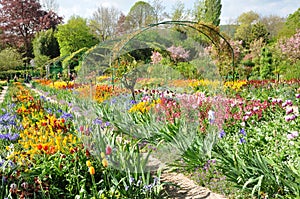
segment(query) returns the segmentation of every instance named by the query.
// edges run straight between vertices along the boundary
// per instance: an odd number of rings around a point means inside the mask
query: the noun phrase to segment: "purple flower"
[[[225,137],[226,134],[224,130],[222,130],[219,134],[220,139],[221,138]]]
[[[291,133],[287,135],[287,139],[289,139],[290,140],[295,138],[298,137],[299,134],[298,131],[295,131],[291,132]]]
[[[297,118],[297,115],[286,115],[285,118],[286,121],[288,122],[293,120]]]
[[[296,96],[295,94],[296,98],[300,99],[298,98],[300,98],[300,94],[296,94]]]
[[[290,140],[294,138],[292,134],[288,134],[287,136],[287,140],[288,139]]]
[[[102,120],[101,120],[97,118],[93,121],[93,124],[100,125],[102,125]]]
[[[70,119],[71,121],[73,119],[73,115],[70,113],[62,113],[64,114],[60,117],[66,120]]]
[[[244,128],[243,127],[240,131],[240,135],[241,134],[244,136],[246,136],[246,133]]]
[[[247,141],[243,138],[240,138],[240,143],[242,144],[246,142]]]
[[[293,107],[287,107],[286,110],[286,115],[293,113]]]

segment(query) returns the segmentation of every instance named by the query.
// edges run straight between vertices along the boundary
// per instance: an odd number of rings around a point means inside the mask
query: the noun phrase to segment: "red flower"
[[[46,145],[42,148],[46,151],[48,150],[48,145]]]
[[[40,151],[43,147],[41,144],[38,144],[37,147]]]

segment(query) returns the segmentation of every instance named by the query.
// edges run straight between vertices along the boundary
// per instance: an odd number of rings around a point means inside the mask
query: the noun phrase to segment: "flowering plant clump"
[[[161,62],[159,61],[161,61],[163,57],[162,56],[159,52],[155,51],[153,51],[151,56],[152,64],[157,64]]]
[[[177,63],[177,62],[182,61],[186,61],[189,57],[189,51],[185,50],[183,47],[179,46],[177,47],[172,45],[171,47],[167,48],[167,49],[170,53],[171,59]]]

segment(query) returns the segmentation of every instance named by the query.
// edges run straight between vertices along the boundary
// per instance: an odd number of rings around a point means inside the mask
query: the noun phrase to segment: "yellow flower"
[[[89,160],[87,161],[86,162],[87,167],[91,167],[91,163]]]
[[[105,157],[105,153],[103,152],[102,151],[100,155],[103,160]]]
[[[93,175],[95,174],[95,170],[93,166],[90,166],[89,168],[89,172],[92,176]]]
[[[108,165],[108,161],[104,158],[102,161],[102,165],[105,167],[109,166]]]

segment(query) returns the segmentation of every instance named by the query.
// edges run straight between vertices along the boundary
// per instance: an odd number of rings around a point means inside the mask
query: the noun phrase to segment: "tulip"
[[[96,174],[95,173],[95,169],[92,165],[90,168],[89,166],[89,173],[92,175]]]
[[[110,155],[112,152],[112,148],[109,146],[107,146],[106,149],[106,155]]]
[[[87,167],[91,167],[91,163],[89,160],[87,161],[86,162]]]
[[[108,161],[104,158],[102,161],[102,165],[105,167],[109,166],[108,165]]]

